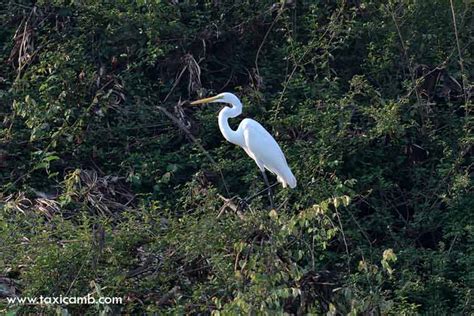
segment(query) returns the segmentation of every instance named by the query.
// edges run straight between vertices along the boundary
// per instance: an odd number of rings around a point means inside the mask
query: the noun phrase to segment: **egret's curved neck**
[[[228,118],[234,118],[238,116],[242,113],[242,103],[239,101],[235,101],[232,103],[232,107],[224,107],[220,112],[218,118],[218,124],[221,132],[226,140],[232,143],[239,145],[243,145],[243,135],[242,135],[236,131],[232,130],[228,122]]]

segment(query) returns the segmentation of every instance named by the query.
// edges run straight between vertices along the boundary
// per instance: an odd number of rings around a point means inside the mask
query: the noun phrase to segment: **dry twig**
[[[223,174],[221,169],[216,162],[209,153],[200,143],[192,133],[185,127],[183,123],[163,107],[161,106],[157,106],[158,110],[159,110],[175,123],[189,138],[205,155],[211,162],[212,164],[216,166],[223,182],[224,187],[228,195],[230,192],[227,185]]]

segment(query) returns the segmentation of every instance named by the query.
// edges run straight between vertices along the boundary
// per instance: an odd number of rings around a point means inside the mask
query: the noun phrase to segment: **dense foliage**
[[[468,314],[473,312],[474,264],[474,199],[472,195],[472,144],[473,12],[470,0],[334,1],[303,1],[157,0],[121,1],[9,0],[0,3],[0,111],[2,118],[0,134],[0,312],[114,313],[119,312],[237,313],[344,314]],[[258,196],[243,211],[236,211],[233,197],[254,195],[264,186],[254,162],[241,150],[226,142],[218,131],[215,106],[191,107],[185,101],[225,91],[235,92],[244,102],[244,117],[256,118],[274,135],[282,147],[299,182],[296,190],[277,188],[278,210],[269,210],[265,194]],[[123,305],[8,306],[5,296],[85,296],[123,296]]]

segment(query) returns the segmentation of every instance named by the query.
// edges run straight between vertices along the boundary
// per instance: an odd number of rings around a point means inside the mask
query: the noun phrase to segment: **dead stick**
[[[176,124],[189,138],[206,156],[211,162],[214,166],[216,166],[220,174],[225,189],[228,195],[230,195],[230,193],[223,174],[222,171],[215,161],[209,153],[199,142],[185,126],[173,115],[163,107],[161,106],[157,106],[158,109],[162,112]]]

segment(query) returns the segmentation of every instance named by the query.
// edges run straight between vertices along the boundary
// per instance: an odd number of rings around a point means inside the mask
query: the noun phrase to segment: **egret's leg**
[[[242,211],[244,211],[249,205],[246,197],[245,199],[238,198],[237,201],[237,210]]]
[[[272,190],[267,177],[265,171],[262,171],[262,173],[265,183],[267,187],[268,192],[268,196],[270,204],[271,209],[275,208],[274,207],[273,198]]]
[[[243,203],[247,204],[252,201],[255,197],[259,196],[263,193],[269,190],[267,189],[269,188],[265,188],[256,193],[251,196],[244,198],[242,202],[245,202]],[[279,183],[278,181],[271,185],[270,184],[270,188],[272,188],[278,185]]]

